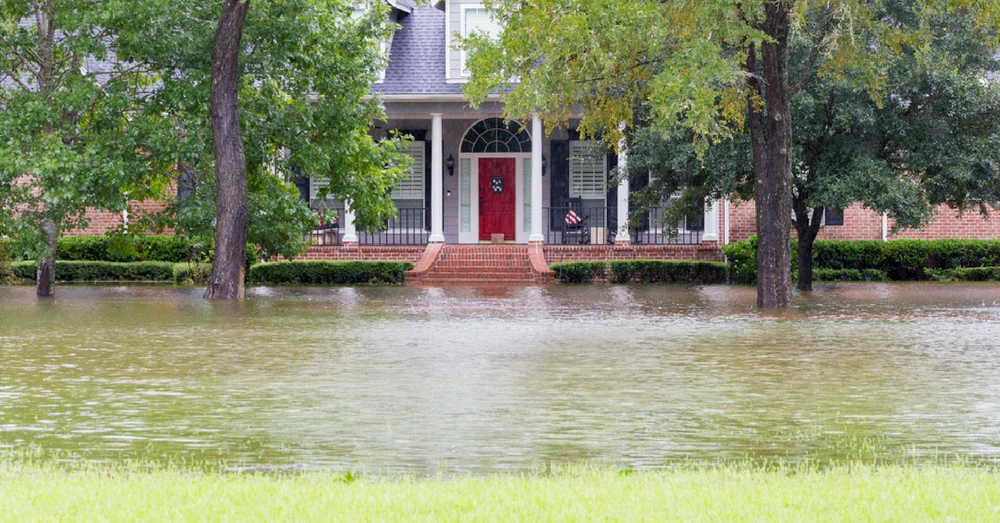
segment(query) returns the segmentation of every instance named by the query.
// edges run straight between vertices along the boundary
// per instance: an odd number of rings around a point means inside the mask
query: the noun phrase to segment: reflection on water
[[[954,455],[993,460],[1000,448],[1000,285],[842,284],[797,296],[794,310],[757,312],[753,288],[729,286],[374,287],[253,288],[244,304],[218,303],[200,299],[201,289],[160,286],[61,286],[55,301],[37,301],[31,287],[0,288],[0,447],[59,449],[91,459],[224,460],[228,462],[420,473],[522,470],[555,462],[587,461],[638,468],[657,467],[680,460],[754,457],[849,458],[869,441],[878,441],[877,452],[899,457]]]

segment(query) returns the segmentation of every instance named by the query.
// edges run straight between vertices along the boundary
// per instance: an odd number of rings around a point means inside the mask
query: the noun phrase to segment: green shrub
[[[555,273],[556,281],[560,283],[589,283],[596,279],[603,281],[607,280],[608,276],[608,263],[604,261],[571,261],[552,264],[550,267]]]
[[[838,269],[816,268],[813,273],[814,279],[818,281],[886,281],[887,277],[882,271],[875,269],[865,269],[861,270],[853,269]]]
[[[925,273],[931,280],[938,281],[1000,281],[1000,267],[996,266],[990,267],[976,267],[945,269],[925,269]]]
[[[13,266],[14,277],[21,280],[35,281],[37,276],[37,263],[34,261],[22,261],[20,262],[16,262]]]
[[[169,262],[181,262],[189,260],[205,260],[211,253],[210,246],[200,244],[177,236],[135,235],[110,234],[101,236],[64,237],[59,239],[57,250],[57,259],[71,261],[99,261],[122,262],[154,261]]]
[[[187,262],[183,263],[177,263],[173,265],[173,282],[180,285],[185,285],[206,284],[211,276],[212,265],[208,263],[198,263]]]
[[[167,262],[135,262],[127,263],[92,261],[60,261],[56,263],[56,280],[68,282],[77,281],[161,281],[166,282],[173,281],[174,275],[174,264]],[[36,261],[22,262],[17,265],[17,277],[27,280],[36,280]]]
[[[15,276],[14,269],[14,263],[9,254],[9,249],[10,241],[4,238],[0,238],[0,285],[7,285],[15,282],[19,279]]]
[[[646,283],[725,283],[727,268],[725,264],[717,262],[665,260],[617,260],[610,262],[610,281],[614,283],[624,283],[635,281]]]
[[[756,284],[757,278],[757,238],[754,236],[746,240],[725,245],[722,249],[728,263],[729,269],[729,279],[734,283],[751,284]]]
[[[409,262],[379,261],[284,261],[256,264],[247,273],[247,282],[266,284],[350,284],[379,283],[398,284],[404,281],[405,271],[413,268],[413,264]]]
[[[886,242],[876,241],[818,240],[813,244],[813,258],[814,268],[835,269],[833,270],[850,269],[860,271],[866,268],[876,268],[881,269],[885,261],[885,249]]]
[[[898,281],[923,280],[933,277],[927,269],[938,270],[997,266],[1000,262],[1000,240],[905,240],[875,241],[817,240],[813,246],[814,279],[827,280],[851,281],[844,278],[860,277],[864,281],[894,280]],[[722,248],[729,262],[731,279],[738,283],[756,283],[756,239],[752,239],[728,245]],[[793,269],[797,258],[793,239],[792,254]],[[823,270],[841,271],[850,270],[859,273],[830,273]]]
[[[876,269],[863,269],[861,273],[863,281],[888,281],[889,279],[883,271]]]

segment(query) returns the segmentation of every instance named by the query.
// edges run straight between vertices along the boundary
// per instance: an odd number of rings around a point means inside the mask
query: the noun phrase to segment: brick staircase
[[[418,262],[418,268],[406,274],[406,284],[477,283],[553,283],[552,273],[544,274],[534,271],[529,255],[529,247],[525,245],[505,245],[481,244],[479,245],[445,245],[436,253],[436,257],[424,271]]]

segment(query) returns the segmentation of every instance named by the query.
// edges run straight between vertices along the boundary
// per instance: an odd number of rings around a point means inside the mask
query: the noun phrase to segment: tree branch
[[[818,33],[813,36],[809,58],[807,59],[806,66],[797,82],[789,88],[789,96],[792,97],[805,87],[812,75],[812,71],[819,57],[823,42],[832,27],[832,17],[826,16],[823,24]]]
[[[32,91],[30,87],[19,77],[14,75],[10,70],[4,70],[3,72],[5,76],[9,78],[19,85],[24,91],[28,92]]]
[[[40,73],[40,69],[33,65],[37,62],[33,62],[27,58],[17,49],[10,49],[20,60],[22,64],[33,76],[37,77]]]

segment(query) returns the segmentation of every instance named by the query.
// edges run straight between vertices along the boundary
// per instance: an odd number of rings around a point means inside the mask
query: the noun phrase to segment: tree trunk
[[[242,299],[244,295],[244,277],[248,228],[248,205],[246,164],[238,116],[239,61],[243,26],[251,0],[224,0],[215,38],[212,58],[210,103],[216,176],[217,201],[215,244],[215,253],[211,277],[204,296],[208,299]]]
[[[35,12],[38,36],[38,71],[37,78],[39,92],[43,95],[43,99],[51,106],[55,89],[55,42],[54,1],[48,0],[37,5]],[[38,259],[36,277],[36,295],[40,297],[53,297],[55,288],[55,267],[59,232],[59,228],[53,219],[49,204],[45,204],[40,226],[46,239],[46,256]],[[54,133],[52,126],[47,126],[43,129],[46,134]]]
[[[804,203],[796,201],[794,204],[796,212],[795,226],[798,237],[798,266],[798,276],[796,288],[800,291],[812,291],[813,271],[812,251],[814,242],[818,234],[824,210],[822,207],[814,209],[810,214]]]
[[[46,238],[46,257],[40,258],[37,262],[36,283],[37,281],[36,292],[37,297],[53,297],[55,288],[55,269],[59,231],[54,221],[46,215],[41,222],[41,227]]]
[[[788,38],[789,28],[788,9],[791,3],[784,0],[771,0],[766,5],[766,16],[763,29],[773,40],[760,45],[764,87],[764,108],[751,109],[751,130],[755,178],[756,223],[758,240],[758,308],[782,308],[791,306],[790,234],[791,222],[791,142],[790,93],[788,81]]]

